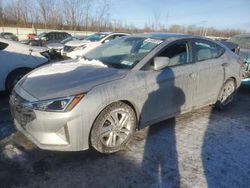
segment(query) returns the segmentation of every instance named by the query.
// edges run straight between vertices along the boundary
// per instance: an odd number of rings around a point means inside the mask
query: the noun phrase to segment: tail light
[[[237,61],[238,65],[239,63],[242,68],[245,67],[246,63],[243,59],[238,59]]]

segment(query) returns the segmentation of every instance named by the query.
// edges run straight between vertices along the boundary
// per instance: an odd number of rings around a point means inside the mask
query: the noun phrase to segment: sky
[[[169,26],[174,24],[185,25],[194,25],[198,27],[213,27],[219,29],[236,29],[245,30],[246,32],[250,32],[250,0],[111,0],[110,19],[115,21],[120,20],[129,24],[133,23],[132,24],[138,27],[143,27],[145,22],[148,22],[149,20],[154,21],[157,16],[160,22],[166,26]]]

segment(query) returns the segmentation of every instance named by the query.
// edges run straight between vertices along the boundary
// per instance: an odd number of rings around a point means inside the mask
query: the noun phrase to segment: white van
[[[48,52],[47,54],[48,49],[43,47],[37,47],[25,45],[18,42],[8,40],[0,38],[0,91],[2,91],[6,90],[10,92],[16,83],[27,73],[33,69],[49,61]]]
[[[118,33],[104,32],[100,32],[89,36],[85,39],[83,40],[76,40],[67,42],[64,47],[62,53],[63,56],[69,57],[74,59],[82,56],[86,53],[95,48],[107,42],[120,37],[130,35],[126,33]]]

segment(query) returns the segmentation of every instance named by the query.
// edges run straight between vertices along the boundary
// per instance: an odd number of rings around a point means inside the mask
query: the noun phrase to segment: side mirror
[[[155,57],[154,60],[154,70],[157,71],[162,69],[168,66],[170,62],[170,59],[167,57]]]

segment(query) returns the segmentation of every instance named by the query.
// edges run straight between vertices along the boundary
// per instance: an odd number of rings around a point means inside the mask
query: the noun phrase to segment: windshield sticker
[[[133,65],[133,62],[124,60],[124,61],[121,62],[121,64],[130,66]]]
[[[162,40],[152,39],[149,38],[144,41],[147,42],[157,44],[161,44],[163,41]]]

